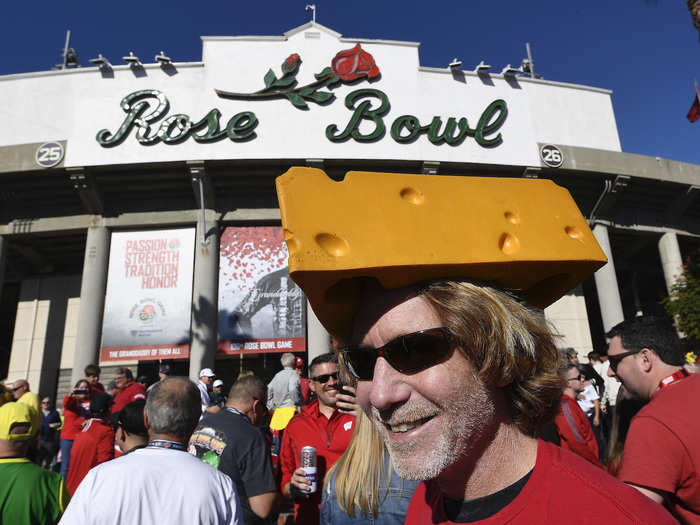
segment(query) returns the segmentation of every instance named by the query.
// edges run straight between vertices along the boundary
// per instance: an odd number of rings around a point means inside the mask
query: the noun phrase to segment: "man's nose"
[[[397,371],[381,356],[376,362],[374,372],[369,398],[370,404],[379,411],[382,411],[390,408],[397,403],[405,401],[410,397],[411,388],[404,380],[406,376]]]

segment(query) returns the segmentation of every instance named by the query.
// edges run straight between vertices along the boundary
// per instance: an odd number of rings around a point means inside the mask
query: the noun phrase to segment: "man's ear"
[[[144,421],[144,425],[146,429],[146,430],[150,431],[150,425],[147,414],[146,408],[144,407],[143,415]]]
[[[644,348],[639,352],[640,356],[640,360],[639,361],[643,371],[648,372],[652,369],[653,365],[658,361],[658,357],[654,351],[648,348]]]
[[[121,426],[118,426],[115,432],[115,439],[117,442],[121,442],[125,441],[126,437],[126,434]]]

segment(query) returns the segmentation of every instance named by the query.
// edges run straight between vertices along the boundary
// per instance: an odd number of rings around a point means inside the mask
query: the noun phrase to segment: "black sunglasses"
[[[613,355],[608,355],[609,366],[616,374],[617,368],[619,364],[625,357],[639,353],[642,350],[636,350],[634,351],[629,351],[623,352],[619,354]]]
[[[331,377],[337,382],[339,377],[338,372],[333,373],[329,374],[324,374],[314,377],[311,378],[311,380],[324,384],[328,382],[329,381]]]
[[[396,338],[379,348],[355,347],[348,347],[342,351],[343,358],[351,374],[359,380],[372,380],[377,358],[382,357],[398,372],[406,374],[415,373],[426,369],[445,360],[450,356],[452,349],[452,339],[447,328],[439,327],[403,335]]]

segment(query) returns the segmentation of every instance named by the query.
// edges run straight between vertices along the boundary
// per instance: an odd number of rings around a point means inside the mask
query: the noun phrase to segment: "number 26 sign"
[[[540,155],[543,163],[550,167],[557,168],[562,166],[564,160],[564,156],[561,150],[555,146],[547,144],[549,145],[543,145],[540,149]]]

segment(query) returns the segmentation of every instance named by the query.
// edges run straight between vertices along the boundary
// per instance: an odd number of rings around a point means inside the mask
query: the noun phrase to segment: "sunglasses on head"
[[[339,377],[338,372],[334,372],[336,373],[317,375],[319,376],[312,377],[311,380],[318,382],[322,384],[326,384],[332,377],[337,383]]]
[[[342,351],[343,358],[353,376],[359,380],[372,380],[377,358],[382,357],[398,372],[406,374],[415,373],[426,369],[445,360],[450,356],[452,349],[452,339],[447,328],[439,327],[403,335],[396,338],[379,348],[355,347],[348,347]]]

